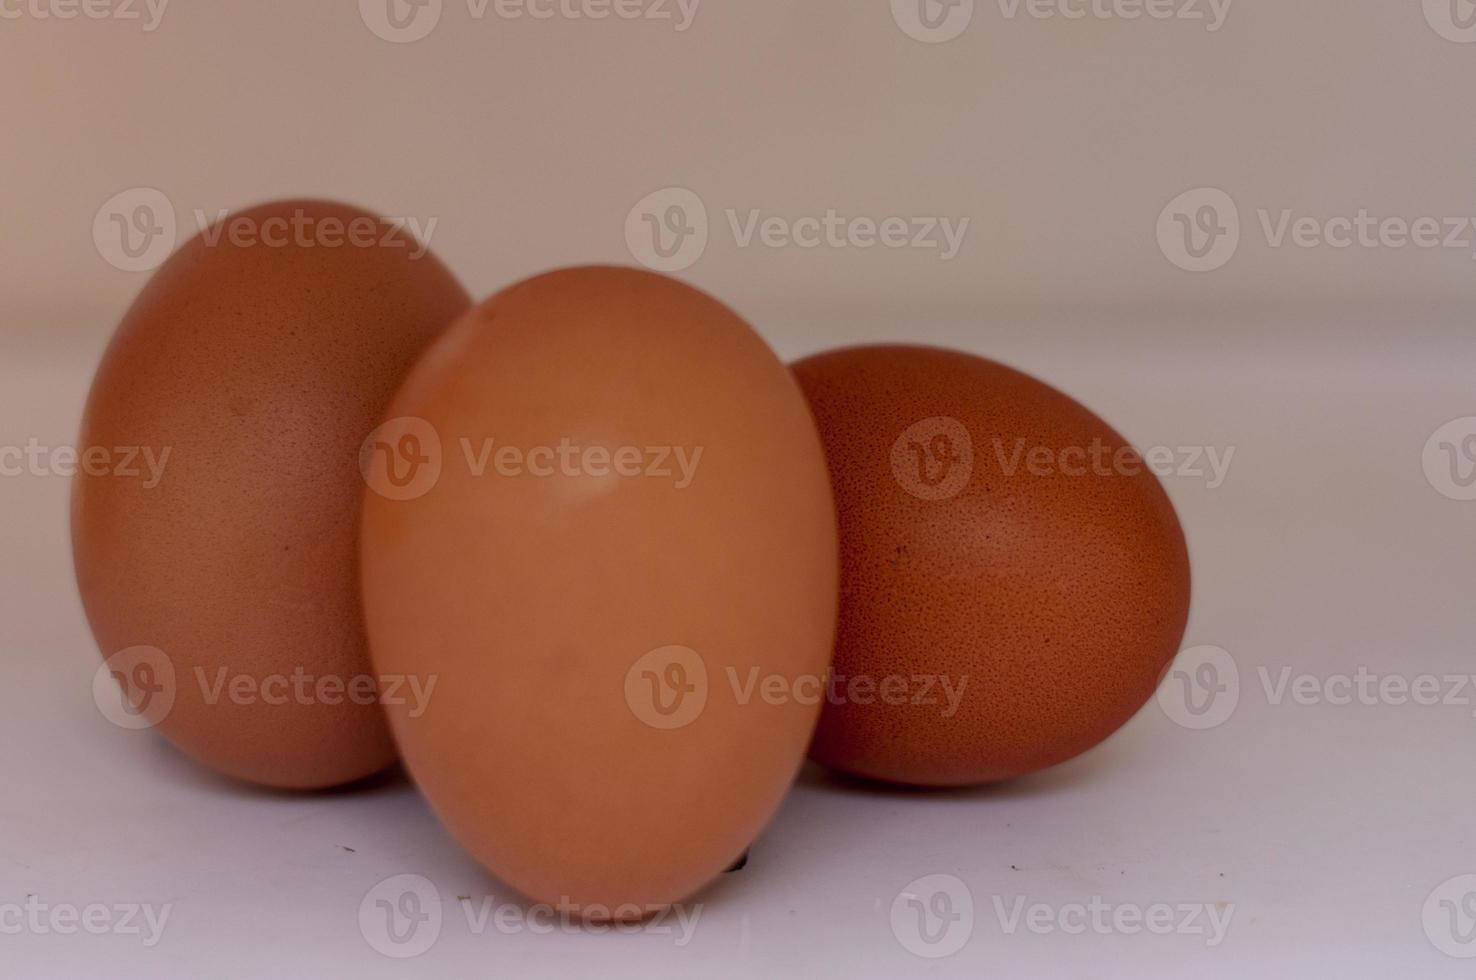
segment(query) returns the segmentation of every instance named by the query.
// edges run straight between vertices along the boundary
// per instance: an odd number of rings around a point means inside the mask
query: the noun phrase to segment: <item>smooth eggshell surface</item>
[[[511,287],[468,314],[427,354],[389,410],[378,486],[365,498],[363,572],[373,660],[381,673],[417,675],[437,686],[426,711],[388,707],[409,770],[450,832],[489,870],[529,897],[593,918],[637,918],[690,895],[737,860],[774,813],[804,757],[819,710],[814,685],[826,669],[833,637],[838,567],[833,506],[817,433],[794,378],[746,324],[714,299],[666,277],[622,268],[578,268],[547,274]]]
[[[136,455],[137,478],[97,466],[79,469],[73,492],[73,545],[80,592],[99,648],[110,661],[146,647],[168,660],[127,662],[114,675],[139,681],[130,703],[167,707],[153,722],[182,751],[222,773],[277,788],[317,788],[351,781],[387,767],[396,755],[369,676],[357,575],[358,514],[364,485],[358,465],[360,447],[409,368],[433,338],[470,306],[470,299],[444,266],[414,241],[358,209],[318,201],[286,201],[254,208],[186,244],[153,275],[116,332],[91,387],[79,448],[141,447],[163,463],[156,481]],[[349,245],[345,236],[356,221],[365,234]],[[173,703],[152,699],[167,682]]]
[[[904,784],[946,786],[986,783],[1019,776],[1068,760],[1110,736],[1148,700],[1183,636],[1190,599],[1189,562],[1178,518],[1157,479],[1116,432],[1074,400],[1023,373],[968,354],[918,347],[878,345],[818,354],[793,365],[820,427],[837,500],[842,559],[841,596],[832,698],[824,710],[812,749],[814,760],[852,775]]]

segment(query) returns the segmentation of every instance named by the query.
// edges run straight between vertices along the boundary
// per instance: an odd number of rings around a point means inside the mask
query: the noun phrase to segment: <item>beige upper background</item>
[[[1380,310],[1459,328],[1476,280],[1476,132],[1469,104],[1476,72],[1475,8],[1470,0],[983,0],[923,10],[943,25],[929,34],[914,0],[426,0],[252,0],[0,0],[0,331],[101,329],[114,323],[147,275],[115,269],[94,239],[94,221],[110,197],[140,187],[161,192],[177,214],[181,239],[196,230],[195,210],[211,215],[286,194],[334,197],[434,226],[430,244],[479,296],[547,267],[586,262],[633,262],[625,225],[638,201],[666,187],[690,188],[710,217],[707,251],[682,274],[761,322],[799,330],[810,320],[866,319],[865,335],[908,337],[924,319],[1055,318],[1128,324],[1152,318],[1158,331],[1285,311],[1326,324]],[[740,245],[729,224],[760,216],[969,219],[959,254],[945,261],[938,250]],[[1171,263],[1157,235],[1160,214],[1177,195],[1200,187],[1226,192],[1242,225],[1238,248],[1222,268],[1194,274]],[[1287,209],[1296,218],[1436,218],[1442,243],[1463,222],[1455,247],[1299,247],[1267,241]],[[424,38],[395,44],[388,13]],[[620,8],[641,18],[573,16]],[[1196,221],[1204,199],[1181,210]]]

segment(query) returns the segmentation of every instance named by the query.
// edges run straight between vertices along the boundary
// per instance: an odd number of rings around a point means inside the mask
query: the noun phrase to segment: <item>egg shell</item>
[[[833,639],[838,565],[834,512],[818,436],[794,379],[746,323],[709,296],[661,275],[598,266],[557,271],[513,286],[469,313],[427,354],[389,410],[387,445],[418,432],[412,451],[433,476],[408,496],[389,486],[369,493],[364,511],[363,572],[372,654],[380,673],[416,675],[436,687],[426,710],[390,705],[388,711],[408,769],[447,828],[485,867],[528,897],[592,918],[635,919],[689,896],[734,863],[773,815],[801,763],[819,711],[810,683],[824,675]]]
[[[73,544],[78,587],[103,657],[144,646],[169,658],[149,675],[160,689],[168,672],[173,702],[155,724],[172,743],[200,762],[232,777],[280,788],[317,788],[348,782],[380,771],[395,759],[391,738],[370,684],[357,575],[358,514],[364,486],[358,465],[360,446],[413,362],[434,337],[470,306],[470,298],[440,262],[415,241],[358,208],[304,199],[267,204],[238,213],[184,245],[153,275],[121,323],[101,362],[88,400],[79,448],[146,447],[163,461],[161,480],[80,468],[73,487]],[[373,244],[346,244],[345,231],[355,221],[374,228]]]
[[[1082,405],[1029,375],[965,353],[911,346],[873,346],[830,351],[799,361],[793,368],[820,426],[837,503],[842,556],[841,601],[834,666],[836,695],[825,705],[811,757],[829,767],[864,778],[923,786],[983,784],[1031,773],[1075,757],[1110,736],[1149,699],[1183,637],[1190,601],[1189,560],[1179,521],[1159,482],[1120,436]],[[877,692],[888,677],[907,679],[889,698],[847,695],[852,678],[866,678]]]

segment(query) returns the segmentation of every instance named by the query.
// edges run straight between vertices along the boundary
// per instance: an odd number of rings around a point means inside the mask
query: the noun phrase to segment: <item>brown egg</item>
[[[734,863],[774,813],[804,757],[819,710],[819,689],[833,640],[838,566],[833,507],[818,435],[793,377],[743,321],[707,295],[663,276],[619,268],[578,268],[547,274],[512,287],[467,314],[426,356],[395,400],[375,448],[362,532],[364,590],[373,659],[381,674],[419,676],[436,694],[418,716],[408,705],[387,707],[407,767],[450,832],[487,868],[527,896],[596,919],[635,919],[686,897]]]
[[[810,753],[817,762],[853,775],[911,785],[946,786],[986,783],[1026,774],[1073,758],[1110,736],[1148,700],[1183,636],[1190,596],[1188,555],[1179,522],[1157,479],[1116,432],[1080,404],[1026,374],[967,354],[919,347],[879,346],[831,351],[800,361],[793,368],[820,426],[837,501],[842,555],[841,604],[831,692]]]
[[[92,466],[80,465],[73,490],[73,543],[79,587],[95,637],[141,728],[156,725],[179,748],[207,766],[245,780],[282,788],[325,787],[370,775],[394,761],[393,744],[375,697],[363,632],[357,573],[358,514],[364,486],[358,466],[360,445],[418,355],[471,301],[446,268],[417,242],[360,210],[319,201],[284,201],[242,212],[191,240],[158,270],[130,309],[103,358],[89,397],[79,449],[95,453]]]

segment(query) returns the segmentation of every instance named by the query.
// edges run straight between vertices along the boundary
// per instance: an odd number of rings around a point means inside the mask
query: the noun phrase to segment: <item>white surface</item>
[[[1101,333],[1084,326],[897,331],[879,323],[768,331],[788,357],[864,335],[960,345],[1035,372],[1090,404],[1140,445],[1237,447],[1228,479],[1214,491],[1192,478],[1166,480],[1190,537],[1196,592],[1186,645],[1217,644],[1235,656],[1243,685],[1236,712],[1217,729],[1188,732],[1151,703],[1116,738],[1079,760],[1010,786],[971,792],[917,794],[856,788],[808,770],[754,850],[748,867],[699,895],[700,919],[685,946],[669,935],[536,934],[470,926],[459,897],[513,899],[450,842],[403,776],[351,791],[312,797],[259,793],[223,782],[183,761],[155,735],[114,729],[94,708],[89,687],[98,662],[71,580],[65,478],[0,477],[0,658],[6,673],[0,688],[0,906],[36,898],[50,905],[171,903],[162,941],[148,949],[136,935],[0,934],[0,972],[9,977],[779,976],[1468,977],[1472,965],[1439,953],[1426,934],[1421,911],[1436,885],[1476,870],[1470,766],[1473,706],[1271,704],[1256,671],[1403,675],[1470,673],[1476,507],[1437,495],[1422,474],[1421,449],[1440,424],[1476,412],[1470,372],[1476,345],[1426,324],[1417,351],[1408,322],[1364,331],[1246,322],[1184,338],[1171,323]],[[0,445],[70,442],[102,334],[63,345],[36,335],[11,335],[0,358]],[[1013,903],[1046,903],[1220,903],[1234,910],[1226,940],[1212,949],[1203,935],[1005,933],[993,902]],[[442,934],[421,958],[401,963],[373,950],[359,927],[359,902],[376,883],[401,873],[426,876],[444,901]],[[968,943],[950,959],[926,960],[908,953],[890,927],[893,898],[915,878],[953,874],[971,890],[976,915]]]

